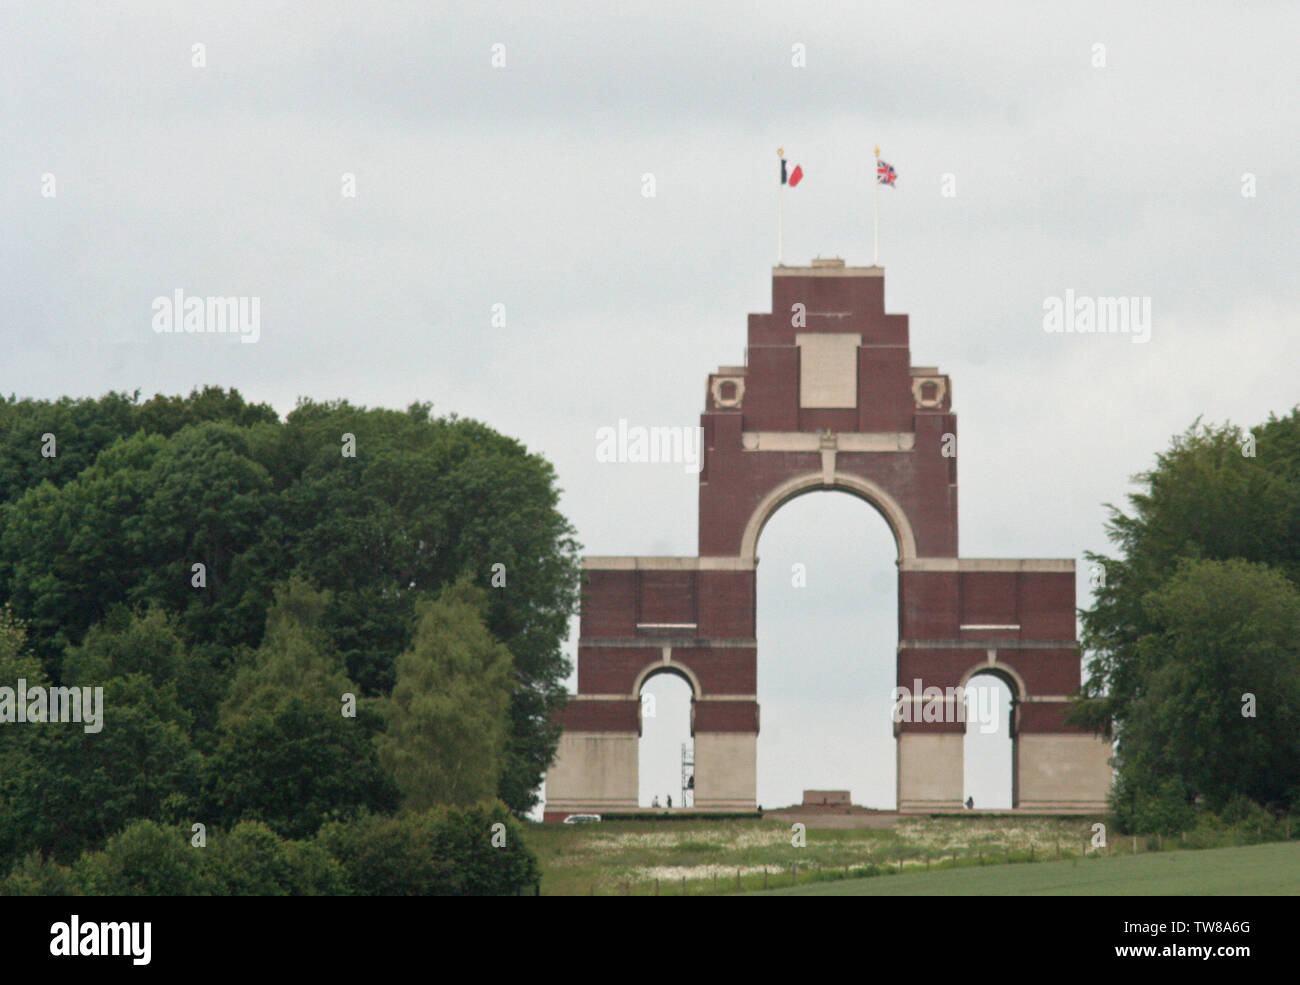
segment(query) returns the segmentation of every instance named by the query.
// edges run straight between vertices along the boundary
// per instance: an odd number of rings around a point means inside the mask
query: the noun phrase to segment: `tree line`
[[[1168,834],[1190,829],[1205,813],[1233,819],[1254,811],[1279,815],[1300,810],[1300,408],[1251,428],[1195,422],[1140,476],[1127,513],[1111,505],[1108,531],[1117,555],[1088,554],[1094,570],[1094,605],[1082,613],[1082,645],[1089,655],[1088,674],[1073,720],[1118,739],[1113,807],[1123,829]]]
[[[0,873],[47,863],[83,871],[120,839],[163,838],[201,822],[214,830],[213,845],[233,837],[311,844],[341,830],[497,801],[515,815],[529,811],[559,738],[554,720],[569,667],[560,650],[576,603],[579,566],[572,528],[559,512],[554,470],[544,459],[477,421],[435,416],[427,403],[396,411],[303,400],[286,418],[231,391],[210,387],[179,397],[110,394],[98,399],[0,400],[0,684],[104,686],[104,728],[94,735],[67,724],[0,725]]]

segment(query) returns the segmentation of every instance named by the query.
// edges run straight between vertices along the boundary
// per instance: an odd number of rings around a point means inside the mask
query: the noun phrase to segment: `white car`
[[[602,821],[601,815],[597,814],[574,814],[566,817],[563,823],[569,824],[591,823]]]

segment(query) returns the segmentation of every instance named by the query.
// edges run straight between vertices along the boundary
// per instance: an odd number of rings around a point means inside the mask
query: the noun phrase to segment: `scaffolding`
[[[681,807],[689,808],[694,806],[694,787],[695,771],[693,742],[683,742],[681,749]]]

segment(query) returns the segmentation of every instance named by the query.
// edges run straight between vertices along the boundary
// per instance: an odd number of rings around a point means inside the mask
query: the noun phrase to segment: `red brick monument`
[[[897,544],[899,618],[898,687],[956,689],[977,673],[998,674],[1012,691],[1013,807],[1026,812],[1078,812],[1103,810],[1110,779],[1108,742],[1066,725],[1067,698],[1081,683],[1075,632],[1075,561],[971,559],[958,556],[956,427],[951,380],[935,368],[910,364],[908,316],[885,313],[883,268],[845,266],[842,260],[816,260],[810,267],[774,267],[771,314],[750,314],[746,366],[718,368],[706,386],[697,557],[586,557],[578,655],[578,692],[562,715],[563,737],[546,785],[545,819],[558,821],[569,814],[637,812],[640,688],[655,673],[675,673],[691,686],[696,812],[753,810],[756,805],[756,744],[760,719],[757,699],[755,613],[757,543],[765,523],[782,504],[806,492],[831,488],[860,496],[884,515]],[[964,725],[953,712],[936,721],[920,712],[920,694],[912,696],[918,713],[897,715],[897,806],[904,813],[962,809]]]

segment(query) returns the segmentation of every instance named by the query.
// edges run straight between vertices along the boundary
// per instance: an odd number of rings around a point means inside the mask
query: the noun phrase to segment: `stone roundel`
[[[715,406],[725,408],[738,408],[742,406],[744,393],[744,377],[715,377],[711,382],[711,392]]]

